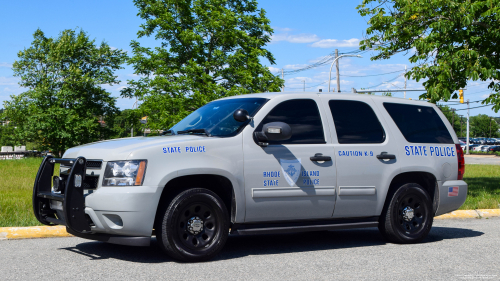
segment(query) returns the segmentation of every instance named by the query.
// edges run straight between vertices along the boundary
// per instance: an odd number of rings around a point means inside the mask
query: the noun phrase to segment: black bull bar
[[[51,156],[46,156],[42,162],[36,177],[33,190],[33,207],[35,216],[40,223],[47,225],[65,225],[68,233],[82,238],[117,244],[133,246],[150,246],[150,236],[134,237],[102,233],[92,233],[91,228],[91,221],[85,213],[84,181],[86,176],[87,160],[83,157],[78,157],[75,159],[58,159]],[[52,192],[52,181],[54,172],[54,168],[57,163],[63,164],[65,166],[71,166],[68,174],[60,175],[64,180],[60,184],[62,188],[60,193],[56,193]],[[55,211],[51,207],[51,200],[62,202],[62,210]]]
[[[47,225],[65,225],[70,233],[79,234],[91,233],[91,228],[85,214],[85,201],[83,184],[86,174],[86,160],[83,156],[75,159],[58,159],[51,156],[46,156],[43,160],[39,168],[35,181],[33,191],[33,207],[35,216],[40,223]],[[52,193],[52,183],[55,164],[62,164],[65,166],[71,166],[69,174],[64,176],[65,180],[61,184],[63,185],[60,193]],[[51,209],[51,200],[62,202],[62,213],[59,213],[55,210]]]

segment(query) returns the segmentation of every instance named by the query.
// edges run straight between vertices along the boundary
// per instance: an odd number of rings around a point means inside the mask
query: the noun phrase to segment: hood
[[[71,148],[65,152],[63,158],[75,158],[79,156],[83,156],[87,159],[101,159],[105,161],[112,160],[127,160],[127,158],[132,152],[154,146],[161,146],[178,144],[193,140],[198,140],[202,138],[206,138],[206,136],[190,135],[173,135],[171,136],[143,137],[134,137],[117,139],[95,142]]]

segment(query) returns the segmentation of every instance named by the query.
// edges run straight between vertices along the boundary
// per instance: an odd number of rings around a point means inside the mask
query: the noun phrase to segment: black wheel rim
[[[182,208],[179,214],[176,225],[177,231],[177,237],[181,244],[191,250],[200,251],[204,250],[210,247],[216,239],[219,231],[217,214],[212,207],[204,203],[199,203],[193,202]],[[201,230],[197,224],[193,228],[194,223],[201,223]]]
[[[397,214],[396,218],[397,220],[396,224],[400,230],[408,236],[412,236],[417,235],[424,229],[427,223],[429,211],[425,198],[420,195],[414,193],[410,193],[402,196],[400,200],[398,200],[397,209],[395,210]]]

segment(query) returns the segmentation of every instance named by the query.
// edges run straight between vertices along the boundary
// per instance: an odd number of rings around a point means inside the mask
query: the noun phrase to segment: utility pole
[[[467,143],[466,150],[466,154],[469,155],[469,144],[470,146],[469,137],[469,121],[470,111],[469,106],[470,108],[469,103],[469,98],[467,101],[467,126],[466,131],[467,137],[466,135],[467,140],[466,145]]]
[[[405,64],[405,75],[404,73],[405,80],[404,89],[408,88],[407,87],[407,80],[406,75],[407,71],[407,67]],[[406,100],[406,90],[404,93],[404,97]]]
[[[305,93],[305,80],[303,80],[304,85],[303,86],[303,90]]]
[[[462,117],[463,119],[463,115],[459,115],[460,119],[460,136],[463,137],[462,122],[463,122]]]
[[[338,49],[335,49],[336,64],[337,80],[337,92],[341,92],[340,89],[340,83],[339,66],[338,53]]]
[[[131,137],[135,136],[134,135],[133,130],[133,124],[132,122],[131,133]],[[135,104],[136,108],[137,110],[137,101],[138,103],[137,98],[136,96],[136,100],[132,107],[132,110]]]
[[[330,68],[329,72],[328,87],[328,92],[330,92],[331,88],[331,74],[333,67],[333,66],[336,62],[337,66],[337,91],[340,92],[340,86],[338,66],[338,62],[341,57],[356,57],[361,58],[361,56],[359,55],[355,55],[343,54],[339,56],[338,55],[338,50],[336,50],[336,57],[333,61]]]
[[[455,132],[454,125],[454,113],[456,109],[452,108],[451,107],[452,115],[452,127]]]
[[[489,138],[491,138],[491,124],[492,118],[490,118],[490,131]]]
[[[284,70],[282,67],[282,78],[284,81]],[[282,92],[284,92],[284,86],[285,88],[284,83],[282,87]]]

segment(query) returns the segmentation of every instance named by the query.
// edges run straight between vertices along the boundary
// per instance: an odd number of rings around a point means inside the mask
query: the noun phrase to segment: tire
[[[159,220],[157,226],[157,240],[161,248],[171,257],[178,260],[189,262],[196,262],[205,261],[213,258],[224,246],[228,236],[229,230],[229,217],[226,207],[220,197],[211,191],[203,188],[193,188],[182,192],[175,197],[170,203],[165,205],[159,214]]]
[[[389,204],[385,205],[379,224],[379,229],[382,234],[388,241],[402,244],[417,243],[423,240],[428,234],[432,226],[433,220],[433,203],[427,191],[418,184],[414,183],[407,183],[395,190],[391,195]]]

